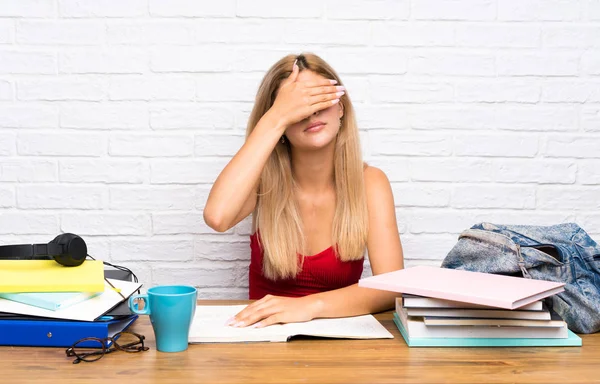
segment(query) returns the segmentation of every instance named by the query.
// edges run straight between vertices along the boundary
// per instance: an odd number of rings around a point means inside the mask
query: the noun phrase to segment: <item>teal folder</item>
[[[0,297],[5,299],[54,311],[60,309],[65,308],[69,306],[92,298],[100,294],[102,292],[91,293],[93,292],[41,292],[39,293],[0,293]]]
[[[581,338],[568,329],[568,337],[563,339],[557,338],[540,338],[536,339],[532,338],[415,338],[411,338],[403,326],[398,315],[394,312],[394,322],[409,347],[528,347],[551,346],[582,346],[582,342]]]

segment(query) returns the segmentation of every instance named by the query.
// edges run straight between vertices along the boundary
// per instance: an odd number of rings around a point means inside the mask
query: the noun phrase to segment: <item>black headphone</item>
[[[0,260],[40,260],[53,259],[61,265],[72,267],[81,265],[87,257],[87,248],[86,244],[82,238],[72,233],[65,233],[58,236],[47,244],[34,244],[8,245],[0,246]]]

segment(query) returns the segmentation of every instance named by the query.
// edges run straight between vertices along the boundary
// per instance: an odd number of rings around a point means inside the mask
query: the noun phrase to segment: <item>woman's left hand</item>
[[[225,324],[236,327],[244,327],[252,325],[253,327],[260,328],[274,324],[281,323],[306,322],[311,320],[316,317],[318,301],[308,296],[295,298],[268,295],[249,305]]]

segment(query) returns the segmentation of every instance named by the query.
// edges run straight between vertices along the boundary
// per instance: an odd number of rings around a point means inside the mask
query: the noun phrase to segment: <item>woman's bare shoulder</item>
[[[368,189],[374,187],[376,188],[381,187],[389,187],[390,183],[387,176],[384,171],[376,167],[368,165],[365,163],[363,168],[364,174],[365,187]]]

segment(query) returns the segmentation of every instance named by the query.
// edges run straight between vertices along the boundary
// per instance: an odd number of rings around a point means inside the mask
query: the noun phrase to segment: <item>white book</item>
[[[189,335],[189,343],[225,343],[248,342],[287,342],[291,337],[300,335],[329,338],[368,339],[394,338],[392,334],[371,315],[367,315],[343,318],[317,319],[301,323],[277,324],[261,328],[254,328],[248,327],[238,328],[225,325],[228,320],[246,307],[245,305],[236,305],[214,306],[198,305],[196,309]]]
[[[540,311],[509,310],[501,309],[475,309],[453,308],[439,308],[417,307],[410,307],[406,309],[408,316],[425,317],[439,317],[462,318],[485,318],[508,319],[544,320],[551,320],[551,315],[547,307]],[[402,306],[402,298],[396,298],[396,306]]]
[[[423,317],[409,317],[405,308],[397,306],[396,311],[404,328],[407,332],[409,337],[422,338],[524,338],[535,339],[544,338],[548,339],[557,338],[568,338],[568,329],[566,323],[559,327],[534,327],[512,326],[456,326],[452,325],[440,326],[428,326],[424,321]]]
[[[430,326],[504,326],[527,327],[564,327],[565,323],[563,320],[538,320],[516,319],[481,318],[462,318],[440,317],[423,317],[425,325]]]
[[[483,305],[441,299],[407,294],[403,294],[404,306],[408,308],[460,308],[467,309],[465,308],[488,309],[499,309],[498,307],[494,307]],[[519,307],[518,310],[539,311],[544,309],[543,302],[541,299],[532,303]]]

